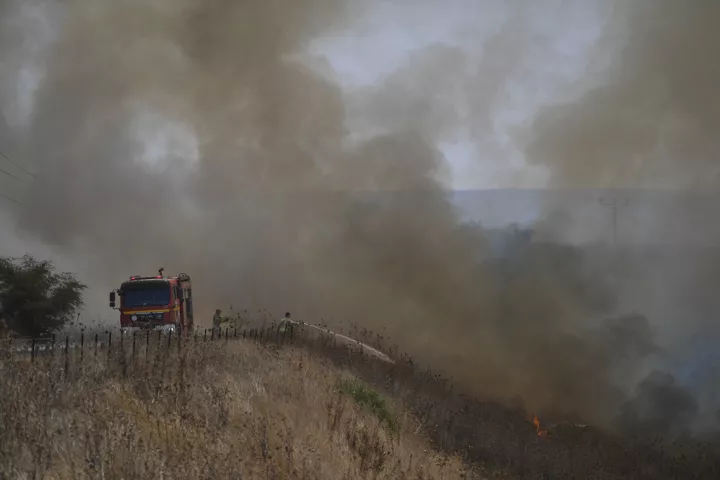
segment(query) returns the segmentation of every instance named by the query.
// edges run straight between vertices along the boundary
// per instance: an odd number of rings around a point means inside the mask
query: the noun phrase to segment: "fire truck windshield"
[[[122,304],[124,308],[150,307],[167,306],[170,302],[171,295],[169,283],[160,281],[156,282],[149,282],[142,281],[125,284],[122,288],[123,295],[122,298]]]

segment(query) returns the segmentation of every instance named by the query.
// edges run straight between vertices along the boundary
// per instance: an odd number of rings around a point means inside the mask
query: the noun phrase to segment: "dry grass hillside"
[[[187,343],[181,351],[143,352],[138,345],[137,355],[87,351],[81,362],[77,353],[71,353],[67,363],[61,351],[52,358],[36,358],[32,364],[28,357],[0,360],[0,479],[38,478],[75,479],[85,478],[228,479],[252,478],[283,479],[338,479],[375,478],[379,479],[482,478],[468,471],[458,458],[433,451],[423,432],[417,430],[414,420],[397,405],[328,360],[305,349],[264,346],[248,341]]]
[[[556,478],[611,479],[720,478],[718,443],[690,439],[624,438],[584,426],[540,423],[544,435],[539,436],[529,412],[465,395],[443,378],[417,367],[412,359],[389,350],[396,362],[392,365],[338,344],[331,338],[298,332],[293,340],[270,334],[227,332],[220,338],[201,335],[179,344],[175,338],[141,337],[135,342],[114,340],[111,348],[86,343],[83,351],[57,349],[54,354],[4,355],[0,361],[0,479],[44,478],[353,479],[523,479]],[[354,331],[351,336],[372,342],[369,332]]]

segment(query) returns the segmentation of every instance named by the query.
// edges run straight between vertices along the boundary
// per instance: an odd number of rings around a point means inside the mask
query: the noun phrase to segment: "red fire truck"
[[[189,275],[182,273],[172,277],[164,276],[162,267],[157,276],[133,276],[127,281],[121,284],[120,288],[111,292],[109,296],[111,309],[116,307],[116,293],[120,298],[120,316],[121,330],[126,331],[140,329],[145,330],[149,329],[188,333],[192,332],[193,326],[193,304],[191,282]]]

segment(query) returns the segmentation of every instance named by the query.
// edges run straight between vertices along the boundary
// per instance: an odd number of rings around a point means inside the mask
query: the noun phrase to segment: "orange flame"
[[[547,430],[541,429],[540,426],[540,421],[536,415],[534,415],[533,418],[532,422],[535,426],[536,428],[537,434],[539,437],[543,437],[547,435]]]

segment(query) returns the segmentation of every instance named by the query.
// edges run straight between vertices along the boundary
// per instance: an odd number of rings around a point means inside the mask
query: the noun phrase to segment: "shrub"
[[[8,257],[0,257],[0,318],[9,331],[21,336],[36,337],[49,334],[60,329],[72,319],[82,305],[82,293],[86,286],[81,283],[70,273],[55,273],[52,262],[37,260],[27,254],[19,259]]]
[[[369,410],[379,421],[387,426],[390,431],[397,433],[399,429],[397,417],[389,409],[385,400],[378,392],[355,380],[351,379],[343,379],[338,382],[338,387],[340,392],[350,397],[359,405]]]

